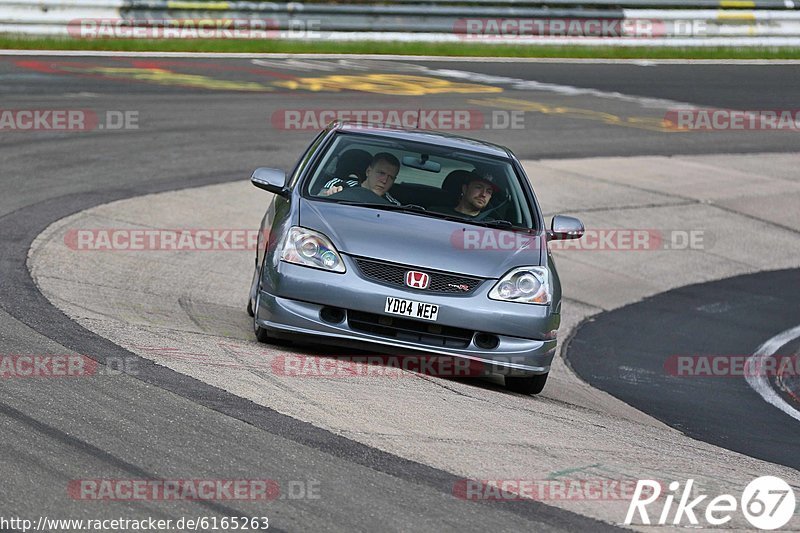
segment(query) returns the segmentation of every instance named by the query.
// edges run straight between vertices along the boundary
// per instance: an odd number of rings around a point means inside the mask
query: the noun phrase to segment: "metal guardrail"
[[[563,43],[583,40],[588,44],[636,44],[636,38],[647,37],[651,39],[713,42],[715,38],[738,39],[742,42],[769,44],[762,40],[781,39],[780,45],[800,46],[800,12],[790,0],[691,0],[692,10],[681,0],[473,0],[467,5],[458,0],[396,0],[387,5],[255,2],[240,0],[0,0],[0,32],[39,34],[74,35],[74,25],[93,20],[115,21],[122,26],[162,26],[172,21],[200,20],[237,21],[243,26],[264,27],[265,22],[271,30],[313,27],[328,39],[369,40],[463,41],[501,43],[543,42],[561,37]],[[651,7],[666,5],[679,9],[658,9]],[[719,9],[720,5],[739,9]],[[288,38],[304,38],[300,33]]]
[[[800,2],[781,0],[616,0],[477,0],[426,0],[426,4],[435,5],[454,4],[520,6],[571,6],[578,7],[583,6],[617,8],[664,8],[697,9],[717,8],[724,9],[800,9]],[[419,4],[421,0],[391,0],[396,4]]]
[[[98,7],[121,6],[127,9],[184,9],[217,11],[226,10],[272,12],[309,12],[343,14],[350,13],[415,14],[456,12],[468,14],[506,12],[521,15],[530,12],[551,12],[569,7],[571,11],[589,12],[593,9],[604,11],[664,8],[686,10],[719,9],[770,10],[789,10],[800,9],[800,1],[788,0],[393,0],[389,3],[380,5],[359,3],[295,2],[257,2],[244,0],[42,0],[0,0],[0,9],[9,6]]]
[[[370,16],[405,17],[412,19],[439,17],[455,18],[460,17],[534,18],[555,17],[578,18],[611,18],[623,16],[622,9],[585,9],[511,8],[499,6],[484,7],[403,5],[342,5],[312,4],[282,4],[266,3],[258,4],[245,1],[224,2],[226,12],[276,14],[339,16],[346,17],[357,15]],[[211,6],[217,6],[209,9],[201,2],[178,0],[132,0],[124,5],[123,10],[137,11],[160,10],[185,11],[220,11],[218,2],[207,2]]]
[[[418,12],[427,8],[437,9],[442,6],[459,6],[467,9],[485,7],[537,8],[548,9],[569,7],[583,9],[589,8],[608,9],[636,8],[707,9],[800,9],[800,3],[793,0],[391,0],[383,4],[377,5],[372,3],[355,1],[331,3],[317,0],[285,3],[277,2],[237,0],[177,0],[192,4],[226,5],[231,4],[250,6],[255,10],[270,9],[270,6],[300,10],[307,10],[317,8],[337,11],[343,8],[388,8],[412,5]],[[157,0],[127,0],[130,4],[135,6],[161,3]]]

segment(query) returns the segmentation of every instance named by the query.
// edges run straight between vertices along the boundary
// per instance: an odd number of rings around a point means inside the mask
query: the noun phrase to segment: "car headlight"
[[[289,231],[284,241],[280,256],[281,260],[291,263],[340,273],[344,273],[346,269],[341,257],[329,239],[321,233],[308,229],[294,226]]]
[[[552,301],[548,270],[543,267],[530,266],[517,268],[507,273],[492,289],[489,294],[489,299],[514,302],[545,305]]]

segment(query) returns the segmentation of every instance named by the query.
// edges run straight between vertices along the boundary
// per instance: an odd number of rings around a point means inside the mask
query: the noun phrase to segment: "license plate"
[[[385,312],[391,314],[398,315],[414,319],[419,319],[432,321],[436,321],[438,316],[438,305],[397,298],[387,297],[385,308]]]

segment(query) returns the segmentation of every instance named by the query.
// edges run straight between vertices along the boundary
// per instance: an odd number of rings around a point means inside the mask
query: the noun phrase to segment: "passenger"
[[[400,169],[400,162],[395,156],[387,152],[382,152],[375,155],[366,170],[366,178],[358,186],[350,180],[346,181],[343,180],[320,193],[324,196],[329,196],[334,199],[371,203],[378,201],[400,205],[400,202],[387,193],[392,186]]]
[[[494,193],[500,190],[495,177],[490,174],[481,175],[471,172],[469,180],[462,185],[461,195],[459,199],[458,204],[454,207],[442,206],[432,207],[431,210],[439,213],[467,218],[476,218],[489,204]]]
[[[334,177],[320,187],[321,190],[316,193],[327,196],[333,193],[326,191],[334,186],[339,186],[345,184],[350,187],[357,186],[365,179],[365,171],[372,160],[372,154],[362,149],[351,148],[346,150],[337,159],[336,167],[334,171]]]

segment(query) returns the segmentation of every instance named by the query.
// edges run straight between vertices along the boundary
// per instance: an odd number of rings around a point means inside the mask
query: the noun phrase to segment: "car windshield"
[[[524,228],[534,228],[536,219],[511,160],[426,143],[412,142],[366,135],[348,133],[338,134],[305,183],[304,195],[310,198],[373,208],[405,211],[413,214],[490,226]]]

